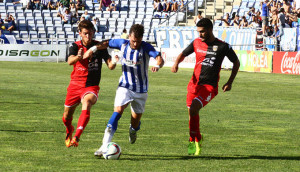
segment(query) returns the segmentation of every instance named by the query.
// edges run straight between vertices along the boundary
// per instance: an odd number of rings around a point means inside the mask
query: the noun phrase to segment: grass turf
[[[204,135],[203,149],[200,157],[187,156],[188,126],[188,117],[185,103],[186,89],[187,84],[192,74],[192,69],[180,69],[177,74],[171,73],[170,68],[163,68],[157,73],[149,72],[150,80],[149,95],[142,121],[142,128],[138,133],[138,141],[132,145],[128,142],[128,130],[130,118],[130,108],[126,109],[123,116],[119,122],[118,130],[113,140],[122,147],[122,155],[119,161],[110,161],[95,158],[93,154],[100,146],[106,123],[112,114],[114,97],[121,71],[120,66],[112,72],[103,65],[100,95],[97,104],[92,108],[91,119],[82,136],[78,148],[66,148],[64,144],[65,128],[61,120],[66,91],[70,78],[72,67],[64,63],[16,62],[0,62],[0,171],[143,171],[300,171],[300,128],[299,106],[300,88],[300,76],[292,75],[268,74],[239,72],[231,91],[224,93],[219,88],[219,94],[200,113],[200,119],[201,131]],[[221,71],[220,88],[227,80],[231,71]],[[76,125],[80,112],[80,106],[74,114],[73,126]]]

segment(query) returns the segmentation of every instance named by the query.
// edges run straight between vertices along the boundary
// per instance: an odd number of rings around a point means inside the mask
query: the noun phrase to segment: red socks
[[[199,125],[199,114],[198,114],[194,116],[190,116],[189,125],[190,133],[190,137],[189,141],[191,142],[194,141],[199,142],[201,139],[201,137]]]
[[[82,133],[89,121],[90,117],[90,111],[88,110],[82,110],[82,112],[78,120],[78,122],[76,132],[74,136],[78,138],[79,139]]]
[[[69,119],[65,119],[63,115],[62,120],[63,122],[66,127],[66,132],[68,133],[72,132],[72,122],[73,118],[72,117]]]

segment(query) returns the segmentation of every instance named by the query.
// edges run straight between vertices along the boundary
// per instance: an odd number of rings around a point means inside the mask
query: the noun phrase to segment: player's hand
[[[178,65],[174,64],[171,68],[171,72],[176,73],[177,73],[178,69]]]
[[[77,55],[79,58],[79,60],[82,60],[83,56],[83,48],[80,48]]]
[[[151,68],[152,73],[153,72],[158,72],[158,71],[160,67],[154,66]]]
[[[93,54],[93,51],[90,49],[84,53],[83,58],[84,59],[91,59]]]
[[[223,92],[230,91],[231,89],[231,84],[227,83],[223,85],[225,86],[222,87]]]

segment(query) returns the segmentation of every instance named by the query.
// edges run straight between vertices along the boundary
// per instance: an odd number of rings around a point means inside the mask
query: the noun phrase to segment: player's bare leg
[[[74,136],[71,141],[70,146],[72,146],[77,147],[78,145],[79,140],[81,135],[89,121],[90,117],[90,110],[93,104],[94,105],[97,101],[97,97],[93,94],[88,94],[84,96],[85,97],[81,100],[82,106],[82,112],[78,120],[78,122],[76,132]]]
[[[105,130],[103,138],[101,147],[93,154],[96,156],[101,157],[104,152],[106,152],[107,144],[111,141],[113,137],[115,132],[116,132],[118,124],[118,121],[121,117],[124,111],[128,105],[129,104],[126,104],[122,106],[116,106],[112,115]]]
[[[189,119],[190,137],[190,143],[188,149],[188,154],[200,155],[201,151],[202,138],[200,133],[199,120],[199,112],[202,107],[202,103],[199,100],[195,99],[194,99],[189,109],[188,108],[189,115]]]
[[[132,112],[131,119],[131,124],[129,128],[129,142],[132,144],[134,144],[136,140],[137,136],[137,132],[140,128],[140,120],[142,116],[142,113],[135,113],[132,109],[131,114]]]
[[[66,127],[66,134],[65,143],[67,147],[70,147],[70,143],[72,138],[72,133],[73,135],[74,128],[72,124],[73,115],[75,111],[77,105],[75,106],[69,107],[65,107],[64,110],[63,116],[62,120],[64,124]]]

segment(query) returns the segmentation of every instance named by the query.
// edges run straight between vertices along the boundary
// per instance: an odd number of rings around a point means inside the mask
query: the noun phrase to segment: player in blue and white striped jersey
[[[135,143],[137,137],[136,133],[140,128],[140,120],[145,107],[145,103],[147,99],[148,83],[148,73],[149,63],[150,57],[156,58],[157,64],[151,68],[151,72],[157,72],[162,66],[163,68],[164,61],[161,56],[160,52],[156,51],[152,45],[146,42],[142,41],[144,32],[144,27],[138,24],[134,24],[130,29],[129,34],[129,40],[123,39],[112,39],[108,41],[104,42],[98,46],[98,49],[102,49],[108,47],[120,50],[119,56],[114,56],[115,60],[112,61],[116,62],[119,58],[122,65],[122,75],[119,80],[119,86],[116,92],[115,100],[114,105],[114,111],[108,123],[104,134],[102,146],[95,153],[96,156],[101,156],[106,150],[107,144],[112,141],[113,136],[117,129],[118,125],[118,121],[121,117],[126,107],[131,103],[131,124],[129,128],[129,140],[131,144]]]

